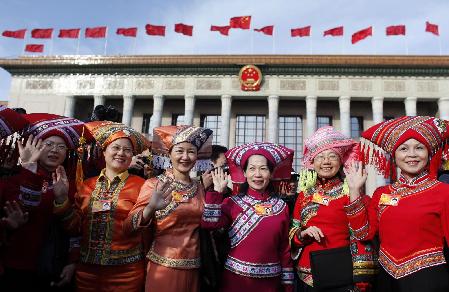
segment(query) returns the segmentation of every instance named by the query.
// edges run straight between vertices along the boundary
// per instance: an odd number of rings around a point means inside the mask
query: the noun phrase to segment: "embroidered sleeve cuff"
[[[221,208],[221,204],[207,204],[207,202],[204,206],[203,217],[202,215],[202,220],[208,222],[218,222],[220,218],[222,213]]]
[[[355,201],[349,204],[344,206],[345,211],[348,217],[356,216],[357,215],[362,212],[365,208],[365,206],[363,202],[363,196],[359,196]]]
[[[292,285],[294,281],[294,273],[293,268],[282,268],[281,279],[282,284],[287,285]]]
[[[369,230],[369,226],[367,222],[366,224],[361,227],[362,228],[355,229],[350,226],[350,233],[351,237],[353,237],[358,240],[364,240],[367,238]]]

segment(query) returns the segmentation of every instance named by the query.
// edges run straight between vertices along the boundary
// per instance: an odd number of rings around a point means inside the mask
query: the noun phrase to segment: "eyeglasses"
[[[132,155],[133,153],[133,152],[132,148],[117,146],[119,145],[113,145],[112,147],[111,145],[111,150],[115,153],[121,152],[119,151],[122,150],[125,155]]]
[[[314,161],[321,162],[322,162],[327,159],[330,161],[334,162],[339,160],[339,156],[334,154],[330,154],[329,156],[319,155],[317,155],[314,159]]]
[[[45,147],[49,149],[54,149],[58,152],[62,152],[67,150],[69,148],[64,144],[56,144],[55,142],[49,141],[45,141],[44,144]]]

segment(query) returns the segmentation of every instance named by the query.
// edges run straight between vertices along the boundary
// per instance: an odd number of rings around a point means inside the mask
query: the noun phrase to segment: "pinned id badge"
[[[92,212],[94,213],[107,211],[111,210],[111,200],[101,200],[97,201],[94,201],[92,207]]]
[[[387,194],[383,193],[380,198],[379,203],[379,205],[396,206],[397,206],[401,198],[400,195],[395,195]]]
[[[179,203],[185,202],[189,200],[187,193],[175,191],[173,191],[172,194],[173,201]]]
[[[312,202],[317,203],[321,205],[323,205],[328,206],[330,202],[330,198],[327,196],[323,195],[319,193],[314,193],[312,198]]]
[[[262,203],[254,205],[254,209],[257,215],[262,216],[269,216],[273,214],[273,212],[272,205],[270,204],[265,203]]]

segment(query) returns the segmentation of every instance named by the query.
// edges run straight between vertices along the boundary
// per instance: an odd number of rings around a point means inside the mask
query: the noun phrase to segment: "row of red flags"
[[[228,26],[220,26],[212,25],[210,28],[211,31],[216,31],[223,35],[228,36],[231,28],[242,29],[250,29],[251,20],[251,16],[240,16],[231,18]],[[86,28],[84,34],[85,38],[105,38],[107,33],[107,26],[101,26],[99,27],[92,27]],[[373,35],[373,28],[371,26],[358,31],[352,34],[351,42],[354,44],[368,37]],[[53,28],[47,28],[45,29],[33,29],[30,36],[37,39],[52,39],[54,30]],[[81,28],[74,28],[72,29],[59,29],[58,38],[67,38],[78,39],[80,36]],[[147,24],[145,28],[147,35],[160,36],[165,36],[166,26]],[[406,25],[393,25],[386,27],[386,36],[401,35],[406,35]],[[175,32],[188,36],[193,36],[193,26],[181,23],[176,23],[174,29]],[[311,36],[311,26],[296,28],[291,29],[291,37],[307,37]],[[138,27],[130,27],[128,28],[117,28],[116,34],[128,37],[137,37]],[[25,39],[26,29],[12,31],[8,30],[2,32],[2,36],[21,39]],[[323,32],[323,36],[332,36],[336,37],[344,35],[344,26],[334,27]],[[439,26],[427,21],[425,31],[433,34],[439,37]],[[43,45],[35,44],[30,44],[25,47],[25,51],[32,52],[43,52]],[[266,35],[273,35],[274,29],[274,25],[253,29]]]

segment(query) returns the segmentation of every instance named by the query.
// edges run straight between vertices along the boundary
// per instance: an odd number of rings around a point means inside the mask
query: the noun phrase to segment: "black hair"
[[[120,114],[118,110],[113,106],[111,106],[97,105],[94,110],[91,117],[90,121],[105,121],[120,122]]]
[[[224,146],[218,145],[212,145],[212,151],[211,158],[210,158],[212,162],[216,162],[219,157],[219,156],[222,152],[223,154],[227,152],[228,150],[229,149]]]
[[[249,184],[245,181],[244,183],[239,186],[239,193],[247,193],[247,192],[249,188]],[[270,181],[267,187],[268,192],[271,194],[275,192],[275,188],[273,184],[270,179]],[[272,174],[274,170],[274,166],[272,162],[267,159],[267,166],[270,172],[270,174]],[[243,170],[246,171],[248,166],[249,158],[248,158],[243,167]]]
[[[27,114],[26,110],[23,108],[17,107],[19,108],[13,108],[11,109],[20,114]]]

